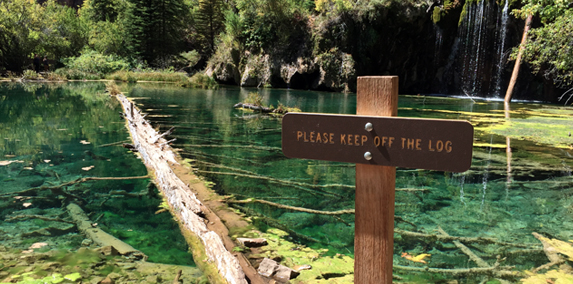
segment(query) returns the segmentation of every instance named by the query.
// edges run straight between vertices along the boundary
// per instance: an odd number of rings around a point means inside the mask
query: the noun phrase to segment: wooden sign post
[[[355,224],[355,251],[354,282],[364,284],[392,284],[395,184],[396,166],[456,172],[466,171],[471,165],[473,142],[473,126],[466,121],[452,120],[397,118],[398,100],[398,76],[385,76],[381,77],[358,77],[357,88],[357,116],[295,113],[284,116],[282,126],[282,151],[287,157],[335,161],[356,163]]]
[[[356,164],[355,221],[355,250],[354,283],[371,283],[392,284],[393,248],[395,197],[395,188],[396,166],[383,166]],[[386,116],[397,116],[398,104],[398,76],[391,77],[359,77],[357,83],[357,115]]]

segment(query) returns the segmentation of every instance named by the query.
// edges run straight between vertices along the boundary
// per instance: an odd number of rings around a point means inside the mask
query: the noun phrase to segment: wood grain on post
[[[369,284],[392,284],[393,241],[394,219],[395,184],[396,168],[389,166],[380,166],[361,164],[356,164],[355,223],[355,248],[354,283]],[[382,116],[397,116],[398,102],[398,76],[372,76],[370,77],[357,77],[357,115]]]

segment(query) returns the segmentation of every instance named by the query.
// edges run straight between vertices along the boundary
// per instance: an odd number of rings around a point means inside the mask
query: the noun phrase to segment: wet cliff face
[[[400,93],[435,93],[452,95],[488,97],[504,97],[514,64],[509,58],[512,48],[519,45],[524,22],[509,15],[511,8],[505,0],[500,4],[491,0],[475,1],[449,0],[437,1],[433,4],[411,1],[393,1],[388,4],[376,4],[336,14],[311,16],[303,30],[292,38],[288,47],[271,45],[261,51],[228,51],[229,55],[220,58],[233,58],[233,64],[213,61],[207,70],[220,80],[245,86],[266,86],[339,91],[355,91],[356,76],[379,75],[397,75],[400,79]],[[540,78],[533,75],[524,63],[514,94],[515,99],[554,100],[554,90]]]

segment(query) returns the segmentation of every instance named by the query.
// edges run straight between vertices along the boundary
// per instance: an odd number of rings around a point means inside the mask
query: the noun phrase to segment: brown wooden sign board
[[[282,128],[282,150],[287,157],[390,166],[456,172],[464,172],[470,168],[472,159],[473,137],[473,127],[469,122],[460,120],[418,119],[409,118],[319,114],[309,113],[289,113],[283,117]]]

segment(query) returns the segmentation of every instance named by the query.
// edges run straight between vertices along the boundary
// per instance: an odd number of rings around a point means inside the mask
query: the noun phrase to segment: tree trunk
[[[533,15],[529,15],[526,20],[523,34],[519,50],[515,63],[514,67],[508,88],[505,96],[504,103],[507,104],[510,102],[515,84],[518,76],[524,47],[526,43],[527,39],[527,35],[531,25]]]

